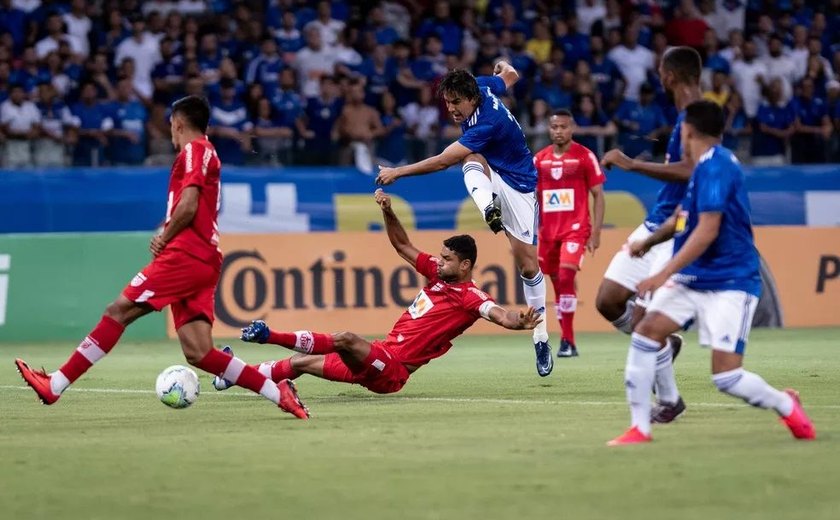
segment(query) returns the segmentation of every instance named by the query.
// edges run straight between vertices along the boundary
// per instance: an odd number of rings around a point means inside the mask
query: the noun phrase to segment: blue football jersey
[[[670,181],[672,182],[666,182],[659,192],[654,206],[648,215],[645,224],[651,232],[659,227],[663,222],[672,216],[674,211],[686,193],[686,182]],[[686,113],[680,111],[670,136],[666,153],[666,162],[668,163],[680,161],[682,157],[681,126]]]
[[[477,77],[480,94],[480,100],[474,113],[461,124],[463,134],[458,142],[473,152],[482,154],[491,168],[511,187],[522,193],[529,193],[535,191],[537,180],[537,174],[532,155],[527,145],[524,134],[519,124],[498,96],[504,95],[506,88],[503,80],[499,76]]]
[[[732,152],[717,144],[701,157],[688,184],[677,221],[674,243],[674,254],[682,248],[699,221],[699,214],[706,212],[722,213],[722,217],[718,236],[705,252],[697,259],[678,273],[677,280],[694,290],[736,290],[759,296],[761,291],[761,280],[759,270],[759,257],[754,244],[750,215],[751,210],[742,169]]]

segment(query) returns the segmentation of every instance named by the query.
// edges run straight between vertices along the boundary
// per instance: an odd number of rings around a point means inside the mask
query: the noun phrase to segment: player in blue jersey
[[[656,203],[644,222],[628,237],[628,243],[647,238],[670,216],[683,197],[692,169],[691,164],[682,158],[680,131],[685,107],[703,97],[699,85],[702,63],[698,52],[688,47],[674,47],[665,53],[659,66],[659,74],[663,86],[672,97],[680,113],[669,139],[665,164],[633,160],[617,149],[609,151],[602,160],[603,167],[617,166],[627,171],[633,171],[665,182],[657,197]],[[626,247],[615,254],[605,274],[596,298],[596,306],[601,314],[619,330],[629,334],[644,314],[645,299],[636,297],[638,283],[660,269],[672,257],[673,243],[668,240],[640,259],[629,255]],[[655,381],[657,403],[654,412],[654,422],[671,422],[684,412],[685,405],[677,389],[672,363],[682,345],[682,338],[676,334],[669,338],[668,345],[660,353]]]
[[[376,183],[387,186],[402,177],[433,173],[461,163],[467,190],[484,216],[486,222],[495,233],[504,230],[510,242],[516,264],[521,275],[526,303],[544,315],[546,290],[544,278],[539,266],[536,243],[538,213],[536,195],[537,174],[530,151],[520,125],[500,99],[519,79],[519,73],[509,64],[501,60],[495,65],[494,76],[475,78],[466,70],[453,70],[446,74],[440,82],[439,91],[454,122],[461,124],[462,136],[438,155],[413,164],[392,168],[381,167]],[[539,376],[548,376],[554,367],[545,319],[533,332],[537,369]]]
[[[630,245],[630,255],[643,258],[657,245],[674,238],[674,255],[656,274],[638,284],[639,294],[653,294],[645,316],[634,328],[625,373],[626,391],[632,418],[631,428],[608,444],[613,445],[633,444],[651,441],[651,412],[649,401],[659,351],[665,346],[667,337],[693,321],[697,322],[700,345],[712,348],[712,380],[720,391],[741,399],[756,407],[775,410],[796,439],[815,439],[815,429],[800,404],[798,394],[792,390],[780,391],[767,384],[761,377],[742,368],[743,356],[761,288],[758,254],[754,244],[750,216],[750,206],[743,172],[735,156],[720,144],[725,122],[723,110],[712,101],[698,101],[686,107],[681,132],[685,157],[696,164],[683,199],[672,215],[651,235]]]

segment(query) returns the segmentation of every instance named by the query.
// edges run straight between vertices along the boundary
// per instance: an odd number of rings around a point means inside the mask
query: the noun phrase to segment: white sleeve
[[[499,306],[493,301],[489,300],[483,303],[479,308],[480,315],[486,320],[490,321],[490,313],[492,309]]]

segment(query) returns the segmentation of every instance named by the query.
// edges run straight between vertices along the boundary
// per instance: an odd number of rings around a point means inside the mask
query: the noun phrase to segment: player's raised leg
[[[482,154],[470,154],[464,159],[462,167],[466,189],[482,214],[486,223],[495,234],[503,230],[502,217],[500,208],[494,203],[495,197],[487,163]]]
[[[523,242],[517,235],[507,231],[515,262],[520,273],[523,285],[523,291],[527,305],[536,309],[537,313],[545,317],[546,285],[544,277],[539,265],[536,245]],[[537,372],[542,377],[549,375],[553,369],[553,358],[545,319],[533,330],[533,340],[535,348]],[[505,214],[503,210],[503,219]]]
[[[186,360],[192,365],[211,374],[221,377],[237,385],[259,394],[277,405],[285,411],[303,419],[309,418],[309,412],[300,400],[292,382],[285,379],[276,384],[252,366],[248,365],[242,360],[213,346],[210,323],[205,319],[199,317],[180,326],[177,331]]]
[[[104,313],[96,327],[86,336],[64,364],[57,370],[49,374],[42,370],[33,370],[22,359],[15,359],[16,367],[26,383],[36,392],[42,403],[49,405],[57,401],[63,392],[97,362],[110,352],[120,338],[126,327],[140,317],[152,311],[152,307],[132,302],[122,295],[107,306]]]

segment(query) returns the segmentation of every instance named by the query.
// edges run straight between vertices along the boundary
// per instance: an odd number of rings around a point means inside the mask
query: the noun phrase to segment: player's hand
[[[636,241],[628,244],[628,251],[631,257],[641,258],[650,250],[650,246],[644,241]]]
[[[602,167],[607,168],[614,166],[627,170],[632,169],[632,159],[616,148],[606,153],[601,162]]]
[[[504,60],[500,60],[495,64],[493,74],[497,75],[503,72],[504,68],[507,64]]]
[[[586,246],[587,251],[594,256],[595,251],[600,247],[600,233],[593,233],[587,241]]]
[[[530,330],[534,328],[544,320],[542,314],[538,313],[534,307],[528,307],[527,311],[519,311],[518,324],[520,328]]]
[[[150,250],[153,256],[156,257],[162,253],[167,243],[162,239],[161,235],[156,235],[151,239],[150,246]]]
[[[381,188],[380,188],[375,191],[375,200],[382,210],[386,210],[391,208],[391,199],[389,195],[384,192]]]
[[[399,176],[399,168],[394,168],[386,167],[379,165],[380,170],[375,182],[378,185],[389,185],[396,181]]]
[[[663,271],[639,283],[637,287],[637,293],[644,299],[649,299],[653,294],[657,290],[665,284],[669,280],[669,275],[664,271]]]

